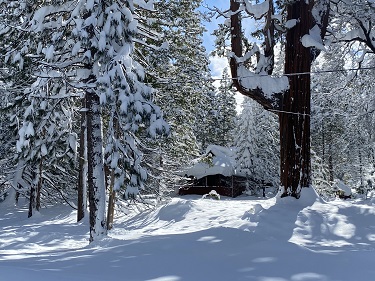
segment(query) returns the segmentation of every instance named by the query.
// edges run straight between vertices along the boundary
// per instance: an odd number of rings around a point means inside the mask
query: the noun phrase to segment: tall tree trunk
[[[90,242],[91,242],[101,237],[105,234],[105,203],[106,205],[105,190],[104,163],[103,156],[103,141],[102,134],[101,113],[99,97],[93,92],[86,92],[87,104],[88,111],[87,114],[87,126],[88,172],[89,207],[90,221]]]
[[[112,167],[109,174],[110,174],[110,181],[108,190],[109,190],[108,208],[107,215],[107,230],[108,230],[112,229],[114,218],[114,211],[116,195],[116,191],[114,190],[115,176],[115,168]],[[119,122],[117,117],[115,113],[114,112],[112,117],[113,119],[114,141],[116,142],[119,138]],[[116,144],[115,142],[114,149],[118,149]]]
[[[328,21],[329,9],[329,2],[325,0],[317,1],[310,0],[304,1],[290,1],[286,2],[287,20],[297,20],[297,24],[286,31],[285,72],[289,80],[289,89],[276,94],[272,97],[264,93],[261,87],[251,89],[242,85],[237,73],[242,62],[236,58],[243,58],[242,49],[240,11],[240,3],[235,0],[231,0],[231,36],[232,56],[230,62],[233,83],[239,92],[255,100],[266,109],[278,112],[280,125],[280,184],[283,189],[282,196],[292,196],[299,199],[302,187],[309,187],[311,183],[310,138],[310,75],[311,61],[320,53],[316,49],[303,46],[301,38],[308,33],[315,23],[320,27],[320,38],[324,37]],[[266,41],[264,53],[264,57],[270,62],[271,66],[266,69],[268,75],[272,73],[272,63],[273,55],[271,51],[273,44],[272,23],[273,5],[271,0],[269,10],[265,19],[266,25],[264,32]],[[319,15],[320,19],[314,19],[312,13],[314,2],[317,2],[315,14]]]
[[[34,184],[31,184],[30,191],[29,199],[29,203],[28,218],[32,217],[33,213],[34,206],[35,204],[35,188]]]
[[[114,170],[113,168],[110,175],[109,195],[108,203],[107,222],[107,230],[108,230],[112,229],[114,218],[114,209],[115,205],[116,193],[114,189],[114,183],[115,179]]]
[[[299,198],[302,187],[308,187],[311,185],[310,148],[310,102],[311,97],[310,90],[310,82],[311,54],[310,49],[303,46],[301,40],[302,35],[309,34],[313,21],[311,12],[312,6],[312,2],[300,1],[296,1],[289,4],[287,8],[287,20],[299,19],[299,23],[294,27],[286,32],[285,74],[294,74],[289,77],[289,82],[290,88],[283,96],[279,115],[280,127],[280,137],[281,185],[284,189],[282,196],[291,196]],[[294,75],[300,73],[300,75]]]
[[[35,209],[36,185],[36,172],[33,170],[31,171],[32,181],[30,185],[29,203],[28,218],[32,217],[34,209]]]
[[[41,205],[41,193],[43,181],[43,175],[42,177],[43,171],[43,156],[40,160],[39,167],[39,173],[37,177],[38,177],[37,182],[36,197],[36,201],[35,206],[36,204],[36,210],[39,211],[40,211]]]
[[[86,113],[87,109],[86,100],[86,96],[84,96],[81,101],[82,110],[81,113],[81,124],[80,139],[79,162],[79,171],[77,193],[78,191],[78,199],[77,206],[78,204],[77,215],[77,222],[81,221],[85,215],[87,200],[87,183],[86,179],[87,173],[87,122]]]

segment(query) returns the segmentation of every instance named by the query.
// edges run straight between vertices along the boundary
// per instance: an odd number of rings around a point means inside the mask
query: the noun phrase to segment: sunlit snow
[[[330,280],[371,281],[375,271],[372,264],[375,256],[375,226],[374,222],[375,208],[371,201],[347,201],[339,200],[324,202],[306,189],[299,200],[292,198],[258,198],[241,196],[235,199],[223,197],[219,200],[203,199],[199,196],[188,196],[173,198],[170,202],[155,209],[129,215],[117,213],[114,227],[104,239],[89,245],[88,221],[76,223],[76,212],[65,206],[45,208],[34,217],[27,219],[26,206],[12,207],[0,202],[0,260],[1,280],[67,280],[71,281],[114,280],[158,280],[162,281],[177,280],[201,281],[212,280],[218,281],[239,280],[277,281],[296,280]]]

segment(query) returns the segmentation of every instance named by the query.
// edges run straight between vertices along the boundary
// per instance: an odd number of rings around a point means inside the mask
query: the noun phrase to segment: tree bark
[[[107,217],[107,230],[108,230],[112,229],[113,225],[114,217],[114,209],[115,205],[116,193],[114,189],[114,183],[115,179],[114,170],[111,171],[109,190],[108,208]]]
[[[28,217],[28,218],[32,217],[33,213],[33,208],[35,200],[35,188],[33,184],[32,184],[30,188],[29,204]]]
[[[78,204],[77,213],[77,222],[81,221],[85,215],[87,200],[87,186],[86,182],[87,170],[87,131],[86,110],[87,112],[86,103],[86,96],[84,96],[81,101],[82,110],[81,115],[81,124],[80,139],[79,162],[79,169],[78,184],[77,191],[78,195],[78,199],[77,206]]]
[[[41,205],[41,193],[43,181],[43,156],[40,160],[39,167],[39,172],[37,184],[36,195],[36,201],[35,206],[36,204],[36,210],[39,211],[40,211]]]
[[[29,204],[28,217],[28,218],[32,217],[34,208],[35,208],[35,193],[36,195],[35,181],[36,173],[33,169],[31,172],[32,178],[32,182],[30,184]]]
[[[287,10],[287,20],[295,19],[299,19],[299,23],[294,27],[287,31],[286,37],[285,60],[285,74],[294,74],[289,77],[289,82],[290,88],[283,96],[279,115],[280,127],[280,148],[281,174],[280,183],[284,190],[282,196],[291,196],[299,198],[302,187],[307,187],[311,186],[310,147],[310,101],[311,97],[310,90],[311,53],[309,48],[304,47],[301,42],[301,37],[309,32],[312,27],[313,20],[311,12],[312,6],[312,2],[308,3],[304,1],[296,1],[288,5]]]
[[[101,118],[100,101],[98,96],[93,92],[86,92],[87,104],[88,111],[87,114],[87,137],[88,171],[89,210],[90,219],[90,237],[89,241],[91,242],[101,237],[105,234],[105,206],[106,202],[105,193],[104,163],[103,156],[103,143]]]
[[[107,215],[107,230],[108,230],[112,229],[114,218],[114,212],[116,195],[116,191],[114,190],[115,176],[115,168],[112,167],[110,171],[110,182],[108,190],[109,190],[108,208]],[[114,113],[112,117],[113,119],[114,141],[117,141],[119,138],[119,122],[117,117]],[[117,149],[117,144],[115,144],[113,149]]]

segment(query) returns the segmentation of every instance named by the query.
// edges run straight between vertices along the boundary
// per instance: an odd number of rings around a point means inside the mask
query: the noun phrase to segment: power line
[[[303,72],[289,73],[278,76],[278,77],[287,76],[295,76],[306,75],[317,74],[334,73],[352,71],[367,70],[371,70],[375,69],[375,65],[371,67],[353,68],[344,69],[328,70],[311,71],[309,72]],[[271,75],[265,74],[255,74],[254,72],[254,75],[250,75],[246,76],[238,77],[223,79],[225,78],[212,78],[212,80],[219,80],[217,81],[223,80],[227,80],[240,79],[252,77],[272,77]]]
[[[255,73],[251,75],[243,76],[239,77],[217,78],[212,78],[204,80],[195,80],[183,81],[173,80],[173,78],[167,81],[159,81],[152,84],[158,84],[179,84],[196,83],[200,83],[203,81],[211,82],[216,81],[225,81],[240,80],[245,78],[249,78],[254,77],[252,78],[261,77],[270,77],[274,78],[286,76],[288,77],[292,76],[311,75],[320,74],[335,73],[351,71],[370,70],[374,70],[375,66],[370,67],[352,68],[344,69],[328,70],[324,70],[305,72],[300,72],[283,74],[279,76],[273,76],[266,74],[257,74]]]

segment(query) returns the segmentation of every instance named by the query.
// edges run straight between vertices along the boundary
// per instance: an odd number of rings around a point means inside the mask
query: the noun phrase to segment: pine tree
[[[155,3],[159,15],[158,20],[155,24],[160,35],[160,39],[166,48],[162,48],[150,53],[148,59],[153,75],[150,75],[150,82],[156,90],[154,97],[156,102],[162,109],[166,120],[171,128],[170,134],[167,138],[155,141],[153,150],[157,153],[155,161],[158,166],[161,162],[165,181],[173,180],[168,184],[172,187],[179,184],[179,174],[191,161],[199,155],[200,145],[204,145],[205,141],[200,134],[207,115],[207,106],[211,100],[213,91],[208,66],[209,62],[202,44],[203,28],[201,24],[201,17],[197,9],[202,1],[199,0],[162,0]]]
[[[220,136],[218,125],[219,114],[218,108],[219,106],[217,97],[215,92],[215,88],[212,84],[204,85],[203,83],[201,94],[197,104],[194,110],[196,117],[196,121],[194,125],[194,131],[200,150],[200,154],[205,153],[207,147],[212,144],[219,144]]]
[[[32,12],[41,7],[39,2],[31,2],[3,1],[2,4],[7,12],[4,23],[5,27],[2,36],[7,38],[8,42],[3,50],[4,54],[3,64],[8,66],[6,72],[5,83],[9,86],[7,90],[9,97],[13,97],[11,102],[7,104],[6,112],[10,119],[10,128],[17,132],[16,159],[19,163],[15,165],[14,179],[10,181],[18,193],[29,196],[30,201],[29,208],[29,216],[32,216],[34,209],[39,210],[41,205],[41,198],[44,193],[45,200],[56,200],[71,201],[67,194],[72,191],[70,187],[75,174],[73,170],[75,155],[75,135],[72,130],[73,108],[69,96],[66,92],[64,81],[58,79],[52,83],[53,77],[56,72],[44,73],[46,66],[33,63],[42,56],[47,55],[47,50],[42,48],[48,39],[46,35],[48,31],[37,26],[37,14],[30,25],[33,16]],[[55,185],[56,180],[61,184],[57,189]]]
[[[216,143],[223,146],[229,146],[233,141],[233,130],[235,126],[235,122],[237,114],[236,109],[236,105],[235,94],[232,88],[232,84],[230,80],[227,68],[224,68],[222,76],[222,80],[220,80],[220,85],[218,91],[216,95],[218,107],[217,108],[217,114],[218,118],[217,122],[218,132],[218,140]]]
[[[88,185],[90,206],[90,242],[105,234],[105,209],[106,203],[105,190],[104,161],[103,116],[108,120],[106,135],[107,144],[106,151],[106,160],[115,176],[114,190],[121,191],[127,195],[136,196],[138,189],[146,179],[148,173],[141,166],[142,153],[138,149],[139,142],[135,134],[141,129],[154,137],[167,128],[161,117],[161,112],[151,101],[151,90],[142,83],[144,76],[142,68],[133,58],[133,37],[137,30],[137,22],[133,19],[133,1],[110,1],[88,0],[75,3],[64,1],[43,2],[45,6],[30,6],[27,25],[30,36],[44,35],[44,40],[39,41],[35,49],[34,62],[40,71],[34,73],[42,82],[45,76],[59,86],[43,89],[49,83],[33,84],[33,92],[45,92],[60,102],[62,98],[85,97],[87,109]],[[24,147],[30,136],[35,136],[34,123],[27,122],[21,130],[19,146]]]
[[[247,177],[249,185],[249,190],[254,193],[258,193],[260,188],[265,188],[265,186],[273,186],[276,190],[279,185],[279,164],[278,151],[279,147],[278,138],[278,127],[277,122],[271,114],[263,109],[251,99],[246,98],[243,102],[243,110],[240,115],[234,135],[235,139],[234,143],[236,148],[236,161],[239,173]]]
[[[372,188],[373,159],[373,137],[372,126],[368,126],[373,118],[372,96],[368,94],[373,90],[372,80],[365,71],[339,71],[316,76],[313,81],[313,108],[312,129],[313,139],[312,146],[323,167],[328,172],[326,182],[326,192],[330,192],[329,188],[338,179],[355,188],[361,193],[365,193],[367,188]],[[359,59],[353,50],[347,48],[343,42],[329,49],[317,62],[316,70],[343,69],[345,65],[352,65],[353,68],[358,66],[359,60],[361,65],[365,66],[372,62],[368,59]]]

